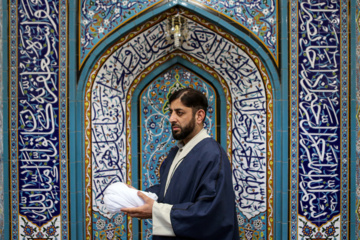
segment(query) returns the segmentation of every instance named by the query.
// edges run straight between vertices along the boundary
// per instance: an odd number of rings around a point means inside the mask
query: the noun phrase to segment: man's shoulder
[[[219,151],[221,148],[220,144],[214,139],[211,137],[207,137],[209,138],[205,138],[199,142],[198,146],[203,148],[206,147],[210,148],[207,150],[210,150]]]
[[[223,151],[221,146],[217,141],[210,137],[202,140],[194,147],[190,153],[199,156],[203,155],[206,156],[214,156],[214,157],[222,154]]]

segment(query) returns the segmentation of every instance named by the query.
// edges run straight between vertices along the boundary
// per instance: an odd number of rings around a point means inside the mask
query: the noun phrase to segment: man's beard
[[[195,127],[195,117],[193,117],[189,123],[189,124],[183,127],[180,126],[176,124],[175,124],[171,126],[175,126],[181,129],[180,130],[179,132],[178,130],[176,134],[172,128],[173,139],[174,138],[176,140],[182,140],[184,139],[192,133]]]

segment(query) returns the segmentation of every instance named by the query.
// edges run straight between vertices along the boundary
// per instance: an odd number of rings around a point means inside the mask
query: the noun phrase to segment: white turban
[[[138,207],[144,205],[145,202],[137,195],[138,189],[129,188],[125,183],[117,182],[110,185],[106,190],[104,194],[104,198],[103,198],[105,206],[110,213],[116,213],[120,212],[120,209],[125,208]],[[158,198],[155,193],[140,191],[149,197],[156,201]]]

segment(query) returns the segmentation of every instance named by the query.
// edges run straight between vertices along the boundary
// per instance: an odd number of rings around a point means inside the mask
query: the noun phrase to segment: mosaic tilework
[[[78,2],[81,4],[80,9],[80,62],[82,63],[86,58],[90,52],[96,45],[100,41],[120,25],[128,21],[141,12],[158,3],[162,2],[164,0],[133,0],[123,1],[117,0],[105,1],[83,0]]]
[[[163,2],[163,0],[130,0],[126,1],[112,0],[106,1],[82,0],[79,2],[80,14],[80,41],[79,45],[80,51],[80,66],[81,66],[95,46],[116,29],[140,13],[156,4]],[[271,54],[275,61],[278,62],[278,39],[277,14],[278,0],[265,0],[261,1],[255,0],[250,1],[234,0],[229,1],[213,0],[195,0],[198,2],[222,14],[228,18],[240,24],[246,28],[261,41]],[[188,4],[192,4],[191,1],[183,1]],[[182,3],[182,0],[177,1]]]
[[[356,116],[357,121],[356,122],[357,141],[356,144],[356,228],[355,233],[356,239],[360,239],[360,1],[357,1],[356,8],[356,64],[356,98],[357,102],[356,109],[357,109]]]
[[[97,177],[97,168],[107,168],[103,156],[117,164],[112,170],[112,174],[116,175],[122,181],[131,182],[131,138],[131,97],[138,84],[152,70],[175,56],[179,56],[209,72],[214,71],[212,74],[221,84],[226,97],[230,122],[226,123],[227,129],[227,150],[233,165],[234,186],[238,197],[237,205],[239,209],[238,217],[242,237],[249,236],[256,238],[270,239],[273,234],[273,189],[272,185],[273,177],[272,101],[272,88],[264,66],[252,50],[222,30],[200,18],[185,11],[180,12],[189,18],[191,34],[187,43],[183,44],[180,51],[169,54],[175,50],[172,43],[166,41],[164,33],[165,23],[164,19],[173,12],[172,10],[154,19],[121,39],[101,56],[95,65],[91,73],[87,84],[85,101],[86,151],[86,173],[87,191],[86,198],[88,203],[86,215],[89,220],[86,225],[87,237],[94,237],[91,224],[95,214],[100,213],[104,216],[108,216],[100,201],[102,193],[114,178],[109,178],[101,182],[94,181]],[[105,154],[111,148],[119,150],[115,153]],[[128,231],[127,235],[130,239],[132,234]],[[131,222],[127,228],[131,231]],[[102,129],[94,132],[94,128]],[[91,187],[90,182],[96,184]]]
[[[247,1],[239,0],[195,0],[223,14],[229,18],[239,23],[243,26],[248,29],[263,42],[266,47],[273,56],[276,61],[278,60],[278,45],[277,20],[278,16],[277,12],[278,2],[277,0],[266,0],[262,1],[254,0]]]
[[[167,154],[176,143],[171,134],[171,125],[169,121],[169,104],[168,100],[170,93],[181,88],[188,87],[194,88],[204,93],[208,100],[209,106],[204,125],[210,135],[215,138],[216,134],[216,114],[217,110],[216,105],[217,99],[215,93],[215,89],[201,78],[189,70],[179,65],[175,65],[153,80],[142,92],[139,98],[140,104],[139,112],[140,118],[140,152],[142,153],[139,162],[142,164],[139,178],[141,178],[141,189],[145,189],[158,183],[160,175],[158,171],[162,161],[166,158]],[[144,220],[142,223],[142,239],[151,240],[152,228],[151,220]]]
[[[348,121],[348,86],[348,54],[347,50],[348,18],[347,2],[321,0],[319,1],[291,1],[291,8],[291,147],[291,219],[290,233],[291,239],[305,238],[310,239],[348,239],[347,227],[348,215],[348,155]]]
[[[11,59],[10,64],[10,114],[11,178],[11,200],[12,206],[10,214],[11,222],[11,239],[39,238],[54,239],[68,239],[68,195],[67,166],[68,162],[67,149],[67,44],[67,17],[66,0],[40,1],[21,1],[11,0],[10,5],[10,34],[9,38]]]

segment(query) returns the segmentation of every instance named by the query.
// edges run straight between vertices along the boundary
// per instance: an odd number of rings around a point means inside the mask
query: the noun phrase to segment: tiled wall
[[[179,3],[183,6],[192,9],[199,3],[204,7],[212,11],[214,15],[221,15],[234,22],[238,25],[245,28],[250,32],[246,33],[258,39],[264,47],[268,49],[270,54],[277,63],[279,59],[278,18],[278,0],[252,1],[235,0],[225,1],[218,0],[170,1],[171,4],[165,4],[169,1],[161,0],[157,0],[141,1],[137,0],[121,1],[115,0],[104,2],[97,2],[90,0],[81,0],[79,20],[80,24],[80,41],[78,41],[80,52],[80,67],[99,43],[112,33],[129,21],[135,19],[141,13],[149,11],[154,12],[154,8],[148,9],[152,6],[159,7],[163,5],[172,5]]]
[[[10,164],[9,175],[5,170],[5,174],[10,180],[10,201],[12,206],[9,211],[10,229],[8,233],[12,239],[32,238],[65,239],[69,238],[68,225],[69,217],[68,204],[68,176],[67,171],[69,158],[67,148],[68,144],[67,97],[67,67],[67,4],[66,0],[40,1],[20,1],[14,0],[9,2],[9,57],[8,61],[9,69],[9,112],[7,116],[9,120],[9,148]]]
[[[349,164],[350,160],[349,147],[349,90],[350,78],[348,66],[349,62],[348,46],[349,42],[348,35],[349,9],[346,1],[291,1],[291,8],[291,113],[291,166],[290,170],[291,230],[291,239],[309,238],[348,239],[350,217],[349,210]]]
[[[118,180],[130,182],[138,181],[135,176],[144,177],[146,182],[150,182],[152,175],[142,175],[136,171],[137,157],[138,144],[149,144],[144,138],[137,139],[137,115],[143,116],[143,111],[137,113],[139,92],[144,91],[144,87],[148,82],[147,76],[154,76],[157,69],[166,68],[169,61],[181,59],[193,68],[199,68],[211,78],[223,98],[221,113],[221,133],[223,145],[233,166],[234,189],[237,197],[238,218],[242,225],[240,229],[242,237],[247,236],[271,238],[274,234],[273,215],[273,198],[274,194],[273,181],[273,100],[272,85],[264,64],[252,49],[220,28],[191,12],[180,8],[178,14],[188,19],[189,36],[179,49],[175,49],[173,41],[167,41],[165,32],[168,17],[177,13],[173,8],[147,21],[144,25],[122,37],[99,57],[90,73],[86,83],[85,102],[85,130],[86,174],[87,192],[86,196],[88,221],[87,229],[96,229],[95,225],[100,217],[111,218],[107,213],[101,200],[105,189],[113,182]],[[122,233],[112,221],[107,229],[124,238],[130,233],[131,223],[129,219],[127,232]],[[167,94],[162,103],[166,104],[170,87],[154,88],[153,92],[154,96]],[[111,166],[103,159],[115,149],[118,154],[111,154]],[[103,230],[99,232],[89,230],[86,235],[96,237],[102,234]],[[153,143],[155,149],[162,147],[163,142]],[[146,164],[146,172],[152,171],[152,165]],[[183,79],[182,85],[187,85],[187,80]],[[245,179],[252,179],[251,183]]]
[[[349,69],[350,53],[349,36],[354,37],[349,29],[351,16],[349,6],[356,6],[356,38],[359,45],[359,1],[304,0],[222,1],[218,0],[160,1],[115,0],[107,1],[78,0],[79,12],[70,16],[69,4],[66,0],[38,1],[2,1],[9,5],[8,13],[9,77],[0,82],[9,84],[8,96],[0,96],[0,103],[7,97],[9,111],[5,112],[0,104],[0,142],[5,128],[9,128],[9,143],[3,143],[10,159],[9,169],[2,169],[2,148],[0,148],[0,197],[4,190],[2,176],[10,179],[9,194],[5,194],[10,200],[9,217],[4,219],[3,202],[0,198],[0,238],[19,239],[29,237],[67,239],[75,232],[71,239],[101,239],[117,235],[124,239],[132,239],[128,228],[137,224],[120,215],[110,216],[103,211],[99,191],[112,179],[99,182],[94,180],[99,174],[96,166],[105,154],[103,148],[97,149],[98,138],[105,140],[104,149],[111,150],[114,145],[123,148],[118,157],[121,167],[112,171],[119,175],[123,172],[122,181],[131,182],[133,149],[136,144],[134,128],[131,124],[137,117],[131,110],[141,89],[153,78],[175,63],[189,64],[218,84],[226,110],[221,113],[226,116],[222,130],[226,133],[223,142],[236,173],[246,174],[249,169],[244,169],[233,150],[256,152],[258,156],[266,156],[261,164],[267,169],[257,178],[259,192],[248,206],[241,201],[245,196],[238,194],[238,218],[241,236],[250,239],[351,239],[351,235],[359,238],[360,200],[359,168],[349,168],[351,159],[350,149],[357,147],[358,155],[360,144],[350,143],[349,122],[355,115],[349,107],[350,80]],[[261,140],[258,146],[252,141],[246,151],[241,148],[246,130],[239,127],[244,122],[235,116],[243,115],[241,104],[244,91],[250,91],[259,89],[257,97],[266,108],[257,114],[267,121],[261,123],[251,119],[254,124],[262,127],[257,135]],[[181,14],[192,20],[192,48],[184,47],[178,50],[164,40],[165,18],[179,10]],[[126,50],[139,53],[146,58],[134,60],[116,81],[110,80],[114,69],[123,67],[127,59],[122,62],[115,60]],[[68,89],[68,83],[77,80],[68,78],[69,70],[75,76],[79,76],[77,93],[81,95],[75,116],[69,116],[69,98],[75,89]],[[84,128],[78,130],[76,153],[79,159],[70,159],[68,148],[68,128],[75,125],[75,121],[83,123]],[[79,229],[69,231],[70,211],[80,212],[72,202],[82,201],[84,215],[77,216]],[[84,186],[69,199],[69,174],[76,174],[77,184]],[[350,178],[357,173],[356,206],[350,204]],[[114,109],[124,111],[112,129],[105,115],[114,114]],[[288,145],[281,145],[281,136],[274,136],[273,132],[283,132],[290,130]],[[69,163],[83,160],[84,168],[68,172]],[[79,53],[66,51],[70,39],[75,39]],[[117,128],[124,130],[117,143],[109,140]],[[104,99],[115,106],[99,115]],[[79,37],[67,30],[74,22],[79,24]],[[240,189],[246,182],[234,173],[234,181]],[[285,176],[274,167],[274,163],[284,163]],[[356,210],[357,228],[348,229]],[[200,31],[206,39],[196,42],[195,29]],[[236,56],[248,59],[248,65],[236,68],[241,61]],[[288,41],[289,49],[283,50],[280,58],[281,41]],[[69,66],[69,59],[77,58],[78,67]],[[2,236],[3,220],[11,226]],[[359,75],[360,51],[357,47],[357,74]],[[105,132],[94,131],[96,127],[110,126]],[[289,38],[280,39],[279,32],[289,32]],[[359,128],[360,110],[357,104],[357,132]],[[2,126],[2,115],[9,121],[9,126]],[[285,152],[289,154],[289,159],[276,159]],[[277,102],[288,94],[289,102]],[[289,183],[289,189],[284,188],[284,181]],[[289,72],[280,72],[289,65]],[[285,114],[290,121],[283,121]],[[245,78],[248,82],[239,84]]]

